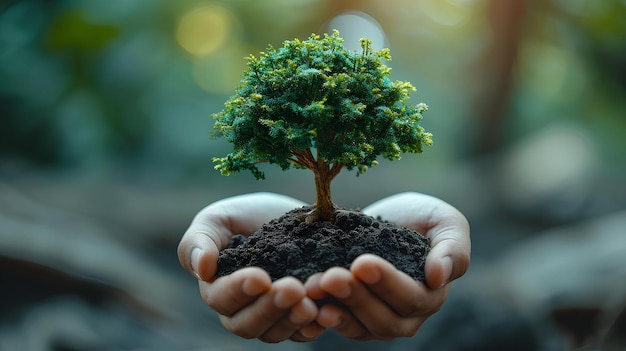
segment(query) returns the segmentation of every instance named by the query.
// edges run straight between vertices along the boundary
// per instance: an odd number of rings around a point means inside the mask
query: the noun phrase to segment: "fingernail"
[[[344,285],[334,291],[333,294],[336,297],[341,299],[342,298],[347,298],[350,296],[351,292],[351,287],[346,284],[344,284]]]
[[[289,298],[285,295],[288,295],[281,290],[279,291],[278,291],[274,297],[274,305],[279,308],[282,309],[286,309],[291,307],[294,303],[291,298]]]
[[[306,326],[301,329],[300,330],[300,334],[307,339],[313,339],[321,335],[324,330],[324,329],[320,327],[313,324],[309,324],[311,325]]]
[[[311,316],[315,316],[317,311],[316,310],[317,308],[315,304],[312,300],[306,298],[301,301],[301,305],[298,310],[292,309],[289,315],[289,320],[292,324],[297,325],[302,325],[305,323],[310,322]]]
[[[332,321],[328,327],[331,328],[336,328],[340,325],[342,321],[340,317],[337,317]]]
[[[375,268],[371,269],[361,276],[359,276],[360,279],[366,283],[370,285],[376,284],[380,282],[381,278],[381,275],[379,270]]]
[[[194,275],[199,279],[200,279],[199,270],[200,263],[200,259],[202,252],[203,251],[199,248],[194,248],[191,253],[191,267]]]
[[[442,287],[449,283],[451,279],[452,269],[453,263],[451,257],[447,256],[445,256],[442,260],[441,262],[442,266],[442,277],[444,278],[440,287]]]
[[[265,290],[265,288],[260,282],[256,281],[255,281],[251,278],[247,278],[242,285],[242,291],[247,295],[251,297],[257,296],[258,295]]]

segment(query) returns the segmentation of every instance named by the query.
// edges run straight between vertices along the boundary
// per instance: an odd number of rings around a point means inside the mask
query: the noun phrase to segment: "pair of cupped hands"
[[[227,247],[235,234],[249,235],[270,220],[306,204],[290,197],[269,193],[256,193],[228,198],[209,205],[197,214],[179,244],[178,255],[182,266],[199,280],[200,294],[207,305],[216,311],[223,326],[229,331],[244,338],[256,338],[265,342],[279,342],[289,340],[301,342],[312,341],[329,328],[348,338],[358,340],[388,340],[415,335],[425,320],[440,309],[446,299],[451,282],[466,273],[470,259],[470,235],[468,221],[458,210],[440,199],[419,193],[403,193],[380,200],[363,209],[365,213],[417,231],[431,240],[431,250],[426,259],[425,271],[426,283],[416,281],[380,257],[369,254],[360,255],[348,269],[335,267],[312,276],[304,283],[293,277],[284,277],[273,282],[267,272],[257,267],[244,268],[224,277],[215,278],[219,251]],[[318,305],[314,302],[332,296],[339,304]]]

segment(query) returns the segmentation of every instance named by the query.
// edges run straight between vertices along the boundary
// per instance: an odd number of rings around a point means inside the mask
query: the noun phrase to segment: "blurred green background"
[[[217,176],[211,169],[210,157],[228,152],[228,146],[207,136],[212,124],[211,114],[220,110],[224,101],[233,91],[245,66],[244,56],[264,50],[269,43],[279,47],[284,40],[340,28],[348,46],[358,48],[358,37],[369,36],[377,46],[392,49],[392,78],[411,81],[419,90],[412,99],[431,106],[423,124],[435,134],[436,145],[423,156],[380,168],[403,168],[414,162],[427,177],[439,178],[439,173],[462,160],[505,148],[529,133],[558,122],[574,123],[595,147],[602,166],[613,174],[622,172],[624,153],[626,67],[624,5],[622,1],[551,1],[540,4],[517,2],[501,4],[477,0],[439,1],[280,1],[135,1],[115,0],[104,3],[97,1],[3,1],[1,22],[0,91],[2,121],[0,153],[4,167],[28,167],[70,173],[106,172],[130,169],[149,180],[214,182]],[[231,185],[250,178],[229,180]]]
[[[231,148],[225,141],[209,138],[214,114],[234,91],[245,65],[244,57],[291,39],[339,29],[348,47],[358,48],[360,36],[372,39],[375,48],[390,47],[392,79],[409,81],[419,89],[410,100],[430,105],[422,126],[434,134],[434,144],[421,155],[408,155],[396,163],[383,162],[357,178],[353,172],[343,172],[333,184],[334,200],[345,207],[362,207],[379,198],[403,191],[419,191],[439,196],[464,211],[473,227],[474,266],[490,265],[502,251],[546,231],[602,218],[626,210],[626,0],[501,1],[497,0],[263,0],[179,0],[82,0],[0,0],[0,254],[28,274],[27,261],[118,287],[157,305],[142,289],[129,283],[133,273],[123,268],[106,270],[95,258],[104,247],[99,240],[112,241],[110,256],[143,259],[156,285],[169,279],[189,281],[176,262],[175,246],[195,213],[203,206],[224,197],[254,191],[275,191],[313,202],[314,188],[310,171],[283,172],[268,164],[266,181],[257,181],[248,173],[226,178],[213,170],[212,157],[225,155]],[[74,257],[77,241],[95,252]],[[164,301],[179,293],[169,283],[171,295],[161,291]],[[186,296],[197,301],[197,293],[190,283]],[[34,289],[36,279],[26,279],[24,289]],[[31,245],[48,241],[56,245]],[[14,316],[24,311],[15,307]]]

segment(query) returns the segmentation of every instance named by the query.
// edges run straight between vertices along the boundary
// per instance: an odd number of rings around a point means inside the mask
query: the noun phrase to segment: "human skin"
[[[425,264],[426,284],[416,281],[378,256],[367,254],[358,257],[348,269],[336,267],[314,275],[304,283],[292,277],[286,277],[273,282],[265,271],[257,267],[244,268],[225,277],[215,278],[219,251],[227,247],[234,234],[250,235],[264,223],[306,203],[286,196],[269,193],[256,193],[224,199],[207,206],[197,214],[179,244],[178,253],[181,265],[199,280],[200,293],[206,304],[218,313],[221,322],[228,331],[245,338],[257,338],[265,342],[279,342],[287,339],[301,342],[314,340],[328,328],[332,328],[345,337],[357,340],[386,340],[414,335],[426,319],[441,308],[446,298],[451,282],[464,274],[469,266],[471,248],[469,225],[466,219],[457,209],[437,198],[419,193],[403,193],[380,200],[363,209],[365,213],[417,231],[429,238],[432,247]],[[341,302],[343,307],[330,304],[317,307],[315,301],[330,295]]]

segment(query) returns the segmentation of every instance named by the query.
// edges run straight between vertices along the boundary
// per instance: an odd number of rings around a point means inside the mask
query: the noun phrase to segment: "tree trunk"
[[[491,32],[491,41],[485,50],[479,67],[473,71],[479,81],[483,82],[473,100],[473,113],[479,124],[479,130],[474,152],[481,154],[493,152],[497,150],[502,146],[503,128],[512,90],[514,67],[522,37],[525,23],[527,0],[512,1],[490,0],[488,7],[488,19]]]
[[[315,173],[316,198],[315,211],[316,216],[319,220],[328,221],[333,221],[336,213],[336,209],[331,198],[331,189],[330,187],[333,176],[328,165],[324,162],[318,161],[317,171]]]

